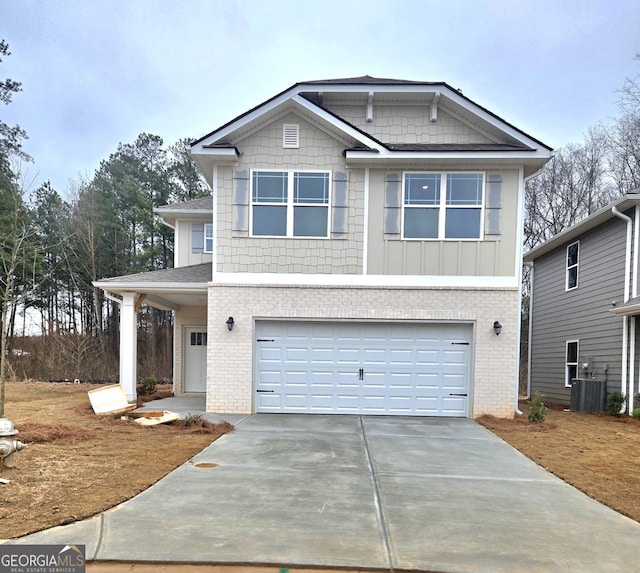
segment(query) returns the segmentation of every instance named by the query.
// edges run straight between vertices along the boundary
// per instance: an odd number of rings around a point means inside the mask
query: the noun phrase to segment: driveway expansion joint
[[[378,521],[380,525],[381,535],[385,552],[389,565],[389,572],[393,573],[393,561],[391,550],[391,545],[389,539],[389,532],[382,505],[375,468],[370,453],[367,441],[366,433],[362,417],[359,417],[360,428],[362,434],[365,456],[372,481],[372,486],[374,497],[374,504]]]

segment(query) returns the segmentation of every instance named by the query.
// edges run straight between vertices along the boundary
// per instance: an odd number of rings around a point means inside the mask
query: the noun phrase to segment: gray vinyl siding
[[[532,309],[531,362],[531,391],[539,390],[550,402],[569,404],[571,388],[565,388],[565,356],[567,340],[579,340],[579,362],[591,357],[597,379],[604,379],[604,365],[608,364],[607,391],[619,390],[621,379],[622,339],[622,318],[613,316],[610,312],[612,302],[623,303],[626,226],[622,220],[612,219],[598,228],[586,233],[580,237],[578,288],[565,292],[566,248],[573,240],[535,260]]]

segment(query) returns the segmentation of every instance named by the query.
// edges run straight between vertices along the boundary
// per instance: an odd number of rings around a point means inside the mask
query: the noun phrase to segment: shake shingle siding
[[[614,219],[580,236],[578,287],[570,291],[565,290],[567,247],[574,239],[535,260],[532,311],[531,372],[531,391],[539,390],[549,401],[569,404],[571,389],[565,386],[566,341],[579,340],[579,363],[589,357],[593,365],[595,378],[604,379],[604,364],[608,364],[608,391],[619,390],[621,379],[622,340],[622,318],[613,316],[609,311],[612,307],[612,302],[622,303],[624,294],[624,277],[626,226],[622,220]]]

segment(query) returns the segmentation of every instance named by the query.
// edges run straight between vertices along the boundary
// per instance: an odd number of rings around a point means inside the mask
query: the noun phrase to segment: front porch
[[[201,327],[206,333],[207,310],[207,284],[211,279],[211,262],[202,264],[104,279],[94,282],[94,286],[103,290],[108,298],[118,303],[120,310],[119,379],[130,402],[136,400],[137,366],[137,317],[142,304],[163,310],[173,311],[174,323],[173,356],[173,371],[174,393],[181,394],[185,393],[184,375],[186,362],[183,358],[185,342],[184,335],[186,326]]]

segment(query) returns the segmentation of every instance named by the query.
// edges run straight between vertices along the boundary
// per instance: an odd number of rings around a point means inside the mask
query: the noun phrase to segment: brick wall
[[[517,361],[518,292],[514,289],[445,288],[303,287],[279,287],[212,285],[209,290],[207,411],[249,413],[253,412],[254,321],[261,318],[394,320],[445,321],[464,321],[475,325],[472,376],[472,417],[486,413],[504,417],[513,415]],[[492,324],[498,319],[504,327],[500,336],[493,334]],[[235,328],[229,333],[225,322],[229,316],[234,316]]]

